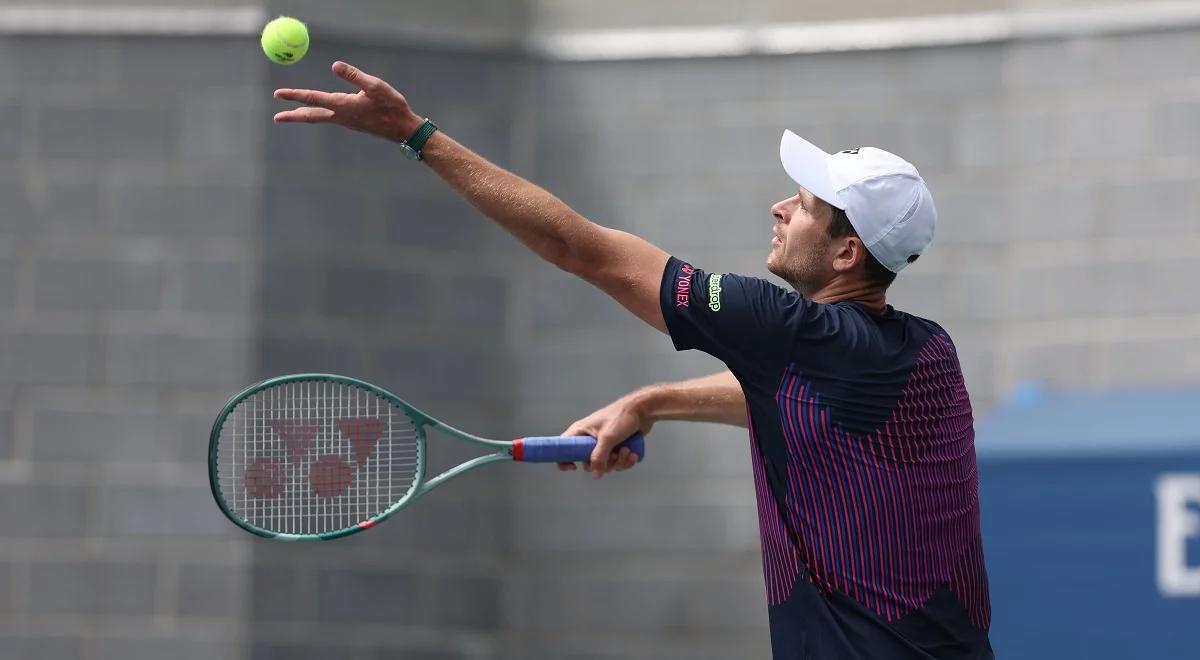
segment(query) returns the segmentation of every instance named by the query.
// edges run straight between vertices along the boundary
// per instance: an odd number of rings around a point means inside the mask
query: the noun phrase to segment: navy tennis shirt
[[[746,399],[773,653],[775,660],[990,659],[990,602],[982,549],[972,411],[954,344],[938,324],[890,308],[881,316],[854,302],[820,304],[764,280],[729,274],[710,274],[672,257],[661,285],[661,307],[676,349],[699,349],[723,361],[740,382]]]

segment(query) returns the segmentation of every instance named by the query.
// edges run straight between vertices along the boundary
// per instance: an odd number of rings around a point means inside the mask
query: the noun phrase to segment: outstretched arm
[[[591,435],[599,440],[590,460],[583,467],[599,476],[609,469],[624,470],[636,464],[637,457],[630,455],[627,448],[614,455],[611,450],[637,431],[647,435],[656,422],[668,420],[720,423],[746,427],[746,400],[740,385],[731,372],[725,371],[714,375],[688,380],[647,386],[625,396],[571,425],[562,435]],[[561,463],[559,469],[572,470],[576,468],[575,463]]]
[[[580,215],[551,193],[490,162],[438,131],[425,145],[422,159],[444,180],[465,199],[548,262],[595,285],[656,329],[667,332],[659,303],[659,285],[669,256],[663,250],[636,236],[597,225]],[[312,90],[282,89],[275,91],[276,98],[300,102],[305,106],[276,114],[276,122],[331,123],[400,142],[408,138],[424,120],[411,109],[405,97],[384,81],[338,61],[333,66],[334,73],[361,90],[357,94],[331,93]]]

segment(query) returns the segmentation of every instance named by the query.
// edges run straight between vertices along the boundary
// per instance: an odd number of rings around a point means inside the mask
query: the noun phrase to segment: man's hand
[[[274,94],[275,98],[303,103],[304,107],[277,113],[273,119],[280,123],[296,122],[303,123],[332,123],[354,130],[401,142],[411,136],[424,120],[412,110],[404,96],[382,79],[369,75],[346,63],[337,61],[332,68],[335,74],[358,88],[360,92],[352,94],[301,89],[277,89]]]
[[[639,457],[624,448],[615,453],[611,450],[639,431],[644,435],[649,433],[654,424],[641,409],[636,393],[622,398],[570,425],[563,435],[568,436],[588,435],[597,438],[598,442],[590,459],[584,463],[584,469],[591,472],[599,479],[608,470],[621,471],[635,466]],[[568,471],[577,469],[575,462],[558,463],[559,470]]]
[[[646,436],[657,421],[666,420],[719,423],[743,427],[748,426],[746,400],[740,384],[731,372],[723,371],[704,377],[644,387],[625,396],[571,425],[562,435],[589,435],[597,438],[598,442],[584,468],[599,477],[609,470],[624,470],[634,466],[639,458],[624,448],[614,454],[611,450],[637,431]],[[575,470],[575,463],[559,463],[559,470]]]

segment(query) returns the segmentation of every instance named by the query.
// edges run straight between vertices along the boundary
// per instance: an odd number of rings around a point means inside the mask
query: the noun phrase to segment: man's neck
[[[874,314],[881,315],[887,313],[886,291],[876,286],[870,286],[859,283],[831,282],[813,294],[809,299],[819,303],[832,303],[844,301],[856,302],[866,307]]]

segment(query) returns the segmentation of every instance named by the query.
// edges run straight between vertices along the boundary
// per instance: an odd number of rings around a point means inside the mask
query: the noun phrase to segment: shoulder
[[[714,312],[723,311],[762,314],[769,312],[771,316],[790,316],[813,306],[813,303],[793,289],[783,287],[765,278],[732,273],[711,272],[694,269],[695,285],[701,295],[706,306]]]
[[[958,361],[957,348],[949,332],[938,322],[919,316],[902,312],[897,313],[903,315],[906,328],[906,334],[914,346],[919,346],[919,355],[939,355]]]
[[[940,336],[946,341],[952,344],[950,333],[940,324],[933,320],[897,310],[893,312],[899,316],[903,316],[906,322],[913,327],[921,330],[931,336]]]
[[[835,336],[843,349],[873,352],[893,357],[919,350],[935,337],[953,350],[953,343],[948,332],[937,322],[890,307],[885,314],[874,313],[861,304],[849,300],[828,304],[816,305],[821,315],[821,325],[828,329],[828,334]]]

